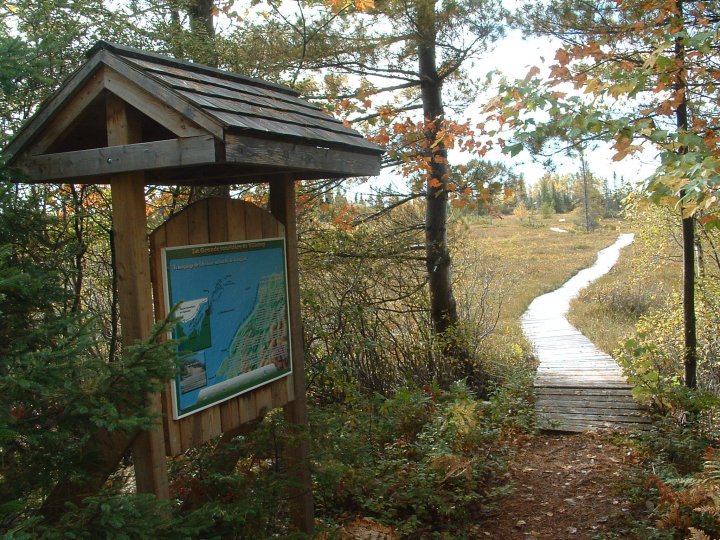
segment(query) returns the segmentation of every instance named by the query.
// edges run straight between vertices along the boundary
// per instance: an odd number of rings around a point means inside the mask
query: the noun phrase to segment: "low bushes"
[[[390,528],[402,538],[461,537],[477,524],[493,503],[493,495],[501,483],[498,473],[502,464],[496,441],[511,425],[511,417],[526,425],[531,415],[509,397],[508,389],[494,394],[489,402],[478,401],[464,383],[458,382],[445,391],[436,388],[400,389],[391,399],[377,395],[370,400],[356,396],[339,415],[336,406],[314,409],[312,438],[315,458],[316,501],[319,513],[328,527],[351,521],[356,517],[368,517]]]

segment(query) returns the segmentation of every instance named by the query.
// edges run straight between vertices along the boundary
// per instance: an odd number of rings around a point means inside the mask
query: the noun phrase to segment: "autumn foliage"
[[[557,2],[545,10],[528,8],[525,12],[535,31],[560,38],[563,42],[545,76],[536,68],[531,69],[524,81],[501,82],[500,96],[492,109],[491,118],[505,128],[518,130],[508,152],[515,154],[524,148],[538,151],[550,138],[562,139],[566,145],[581,147],[599,139],[611,142],[615,151],[614,160],[620,160],[644,150],[660,153],[660,165],[646,185],[654,198],[665,203],[682,205],[686,215],[701,213],[704,224],[720,223],[717,216],[720,173],[719,118],[715,112],[720,91],[720,53],[717,36],[717,8],[713,3],[655,0],[615,0],[581,5],[572,10],[563,10]],[[686,127],[678,127],[676,115],[681,103],[687,106],[689,120]],[[532,116],[540,111],[551,116],[552,123],[539,125]],[[563,28],[576,28],[572,34],[564,33]]]

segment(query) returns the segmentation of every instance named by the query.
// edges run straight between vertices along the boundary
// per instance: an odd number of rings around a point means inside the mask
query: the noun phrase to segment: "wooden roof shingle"
[[[187,183],[223,181],[224,177],[250,173],[257,176],[296,173],[297,178],[377,175],[383,150],[315,105],[300,98],[297,92],[285,86],[210,67],[100,41],[88,53],[89,59],[36,112],[5,149],[11,156],[10,164],[25,170],[33,181],[73,178],[74,172],[83,177],[140,169],[144,164],[151,182],[177,182],[184,178],[181,168],[188,168]],[[105,153],[98,154],[104,132],[103,99],[107,92],[117,95],[148,118],[148,139],[141,155],[130,160],[131,148],[123,149],[122,159],[104,158],[114,147],[105,148]],[[186,153],[186,157],[150,156],[154,152],[173,152],[172,148]],[[183,144],[159,144],[173,138],[179,139]],[[78,169],[74,164],[81,157],[84,165]]]

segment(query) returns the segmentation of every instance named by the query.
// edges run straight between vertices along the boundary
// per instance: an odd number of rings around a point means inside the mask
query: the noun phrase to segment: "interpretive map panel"
[[[171,335],[177,340],[182,364],[173,386],[174,417],[178,419],[287,375],[291,372],[289,320],[284,238],[163,248],[163,263],[167,310],[175,309],[176,322]]]

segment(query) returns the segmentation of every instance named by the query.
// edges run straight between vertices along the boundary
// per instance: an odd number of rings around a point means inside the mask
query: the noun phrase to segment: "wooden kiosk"
[[[292,373],[193,414],[175,420],[168,394],[150,396],[151,407],[164,415],[156,430],[138,433],[132,440],[138,491],[155,493],[160,499],[169,497],[165,456],[176,454],[255,419],[269,408],[283,406],[290,423],[306,424],[306,404],[299,294],[294,180],[376,175],[379,171],[382,150],[286,87],[200,65],[99,41],[88,53],[88,59],[40,108],[6,148],[10,165],[23,171],[31,182],[110,183],[123,345],[147,338],[155,317],[165,316],[163,291],[156,288],[154,301],[151,280],[162,284],[159,252],[171,246],[280,238],[284,241]],[[150,263],[145,205],[145,184],[216,185],[270,182],[270,212],[240,200],[218,199],[201,200],[151,234],[154,264]],[[311,531],[313,515],[309,473],[299,464],[307,459],[306,443],[292,450],[299,488],[294,497],[294,520],[302,530]]]

